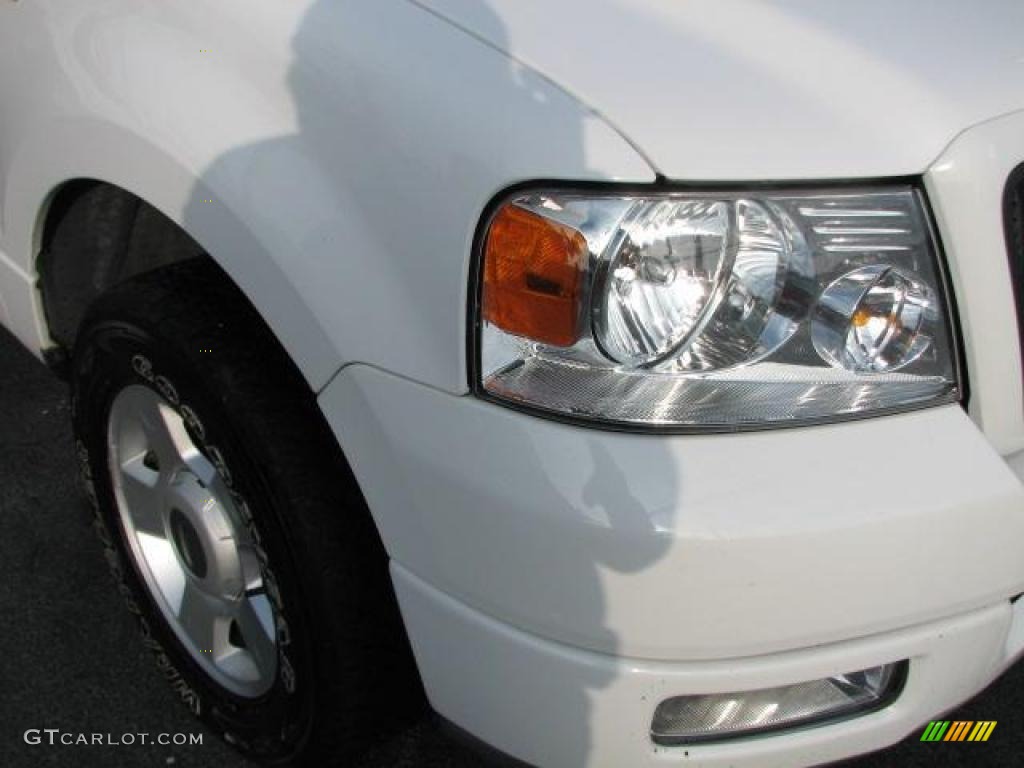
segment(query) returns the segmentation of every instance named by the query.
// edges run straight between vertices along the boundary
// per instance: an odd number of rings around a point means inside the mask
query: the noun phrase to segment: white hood
[[[922,173],[956,135],[976,123],[1024,107],[1024,0],[415,0],[548,77],[601,114],[641,150],[658,172],[675,179],[716,180],[871,177]]]

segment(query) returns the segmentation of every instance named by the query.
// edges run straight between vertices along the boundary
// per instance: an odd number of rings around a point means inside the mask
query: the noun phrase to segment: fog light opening
[[[655,713],[651,728],[651,737],[656,744],[669,746],[710,742],[759,735],[832,722],[866,714],[884,708],[898,697],[905,682],[908,663],[904,661],[841,675],[780,687],[741,692],[679,696],[661,701]]]

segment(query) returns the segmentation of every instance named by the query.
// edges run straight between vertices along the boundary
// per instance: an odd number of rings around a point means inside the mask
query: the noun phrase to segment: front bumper
[[[487,403],[434,390],[365,366],[343,368],[320,400],[360,481],[390,554],[403,613],[432,703],[447,718],[500,749],[538,765],[639,765],[699,757],[710,762],[811,763],[882,747],[983,687],[1017,651],[1007,647],[1012,597],[1024,591],[1024,491],[1017,477],[959,406],[829,426],[716,436],[648,436],[593,431],[530,417]],[[875,714],[820,728],[699,748],[655,748],[648,735],[654,707],[667,696],[782,685],[861,669],[910,657],[908,685],[895,705]]]
[[[715,662],[652,662],[598,654],[536,638],[466,607],[395,564],[393,576],[427,691],[436,710],[483,740],[530,763],[543,766],[668,766],[673,765],[791,767],[824,763],[888,746],[979,691],[1021,653],[1024,642],[1024,601],[1003,603],[953,618],[867,638],[790,652]],[[751,690],[827,676],[909,658],[908,678],[899,699],[883,710],[837,723],[720,743],[660,748],[650,740],[649,729],[656,705],[663,699],[681,694]]]

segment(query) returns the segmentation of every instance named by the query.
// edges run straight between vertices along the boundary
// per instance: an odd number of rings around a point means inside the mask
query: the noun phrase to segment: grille
[[[1021,357],[1024,361],[1024,162],[1010,174],[1005,188],[1003,205],[1004,225],[1013,291],[1015,299],[1018,328],[1018,338],[1021,345]]]

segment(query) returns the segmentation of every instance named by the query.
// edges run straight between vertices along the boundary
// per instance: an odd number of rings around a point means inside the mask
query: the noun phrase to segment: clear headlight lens
[[[479,333],[480,386],[491,396],[566,415],[628,424],[732,428],[791,420],[810,420],[954,401],[958,396],[952,341],[935,249],[917,191],[909,187],[854,192],[726,194],[662,193],[638,196],[542,191],[520,193],[501,205],[491,218],[484,238]]]

